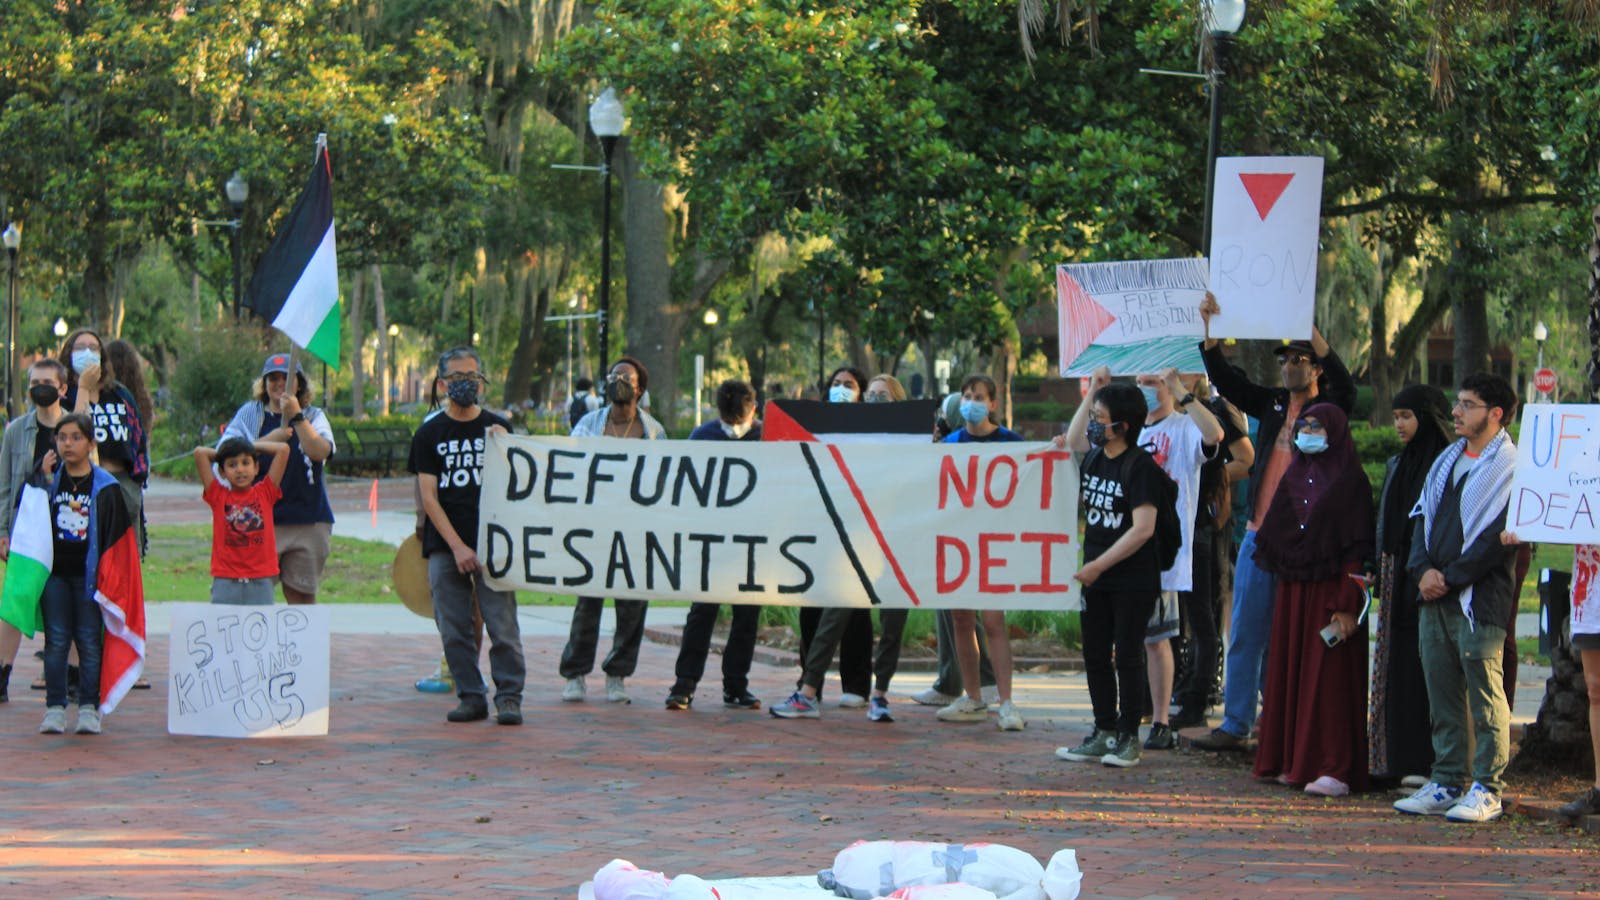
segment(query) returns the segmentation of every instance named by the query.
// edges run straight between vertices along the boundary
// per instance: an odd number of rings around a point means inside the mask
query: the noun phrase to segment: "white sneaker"
[[[841,708],[854,709],[859,709],[864,708],[868,705],[867,698],[861,695],[849,692],[845,692],[840,695],[837,705]]]
[[[607,675],[606,680],[606,694],[608,702],[626,704],[631,704],[631,698],[624,688],[624,677]]]
[[[1397,801],[1392,805],[1395,809],[1403,813],[1414,815],[1443,815],[1456,806],[1461,797],[1460,788],[1446,787],[1430,781],[1411,796]]]
[[[1474,782],[1464,796],[1444,813],[1446,820],[1453,822],[1470,823],[1479,823],[1491,821],[1500,817],[1502,813],[1502,803],[1498,794],[1483,787],[1480,783]]]
[[[963,695],[953,702],[939,710],[936,714],[937,719],[948,722],[981,722],[987,720],[987,707],[985,703]]]
[[[985,704],[992,706],[996,705],[1000,703],[1000,697],[997,685],[989,685],[981,688],[980,694]]]
[[[565,702],[582,702],[586,695],[586,688],[584,676],[575,676],[567,680],[561,699]]]
[[[83,705],[79,709],[75,732],[81,735],[96,735],[101,733],[101,717],[96,706]]]
[[[1025,720],[1015,709],[1011,700],[1007,699],[1000,704],[997,711],[998,715],[998,729],[1004,731],[1022,731],[1025,727]]]
[[[922,705],[943,707],[955,701],[958,696],[945,694],[931,687],[911,696],[912,700],[916,703]]]
[[[53,706],[48,708],[38,730],[42,734],[64,734],[66,725],[66,706]]]

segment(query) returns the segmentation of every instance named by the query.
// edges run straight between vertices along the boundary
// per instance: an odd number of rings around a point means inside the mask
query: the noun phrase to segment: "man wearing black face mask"
[[[666,437],[664,428],[638,405],[648,386],[648,373],[643,364],[633,357],[623,356],[617,360],[606,377],[604,389],[605,405],[580,419],[571,432],[572,437],[606,437],[660,439]],[[568,642],[560,659],[559,672],[566,681],[562,696],[565,702],[582,702],[586,695],[585,676],[592,670],[597,648],[599,626],[604,597],[579,597],[575,604]],[[648,601],[615,599],[613,603],[616,617],[612,648],[602,665],[606,678],[607,701],[614,703],[632,703],[623,681],[635,671]]]
[[[508,431],[506,420],[478,405],[483,378],[479,356],[471,347],[457,347],[445,352],[439,359],[435,392],[442,387],[449,397],[441,412],[426,420],[414,435],[407,469],[415,474],[425,516],[421,547],[427,562],[435,616],[445,657],[459,697],[459,706],[446,715],[449,722],[467,722],[488,718],[487,687],[480,672],[473,609],[476,602],[491,642],[490,665],[495,688],[496,721],[502,725],[521,725],[525,667],[514,594],[487,586],[476,550],[479,519],[481,472],[488,433]]]
[[[63,414],[60,401],[67,374],[64,366],[55,358],[41,358],[28,369],[29,397],[35,407],[9,424],[0,443],[0,499],[4,512],[0,517],[0,558],[9,558],[11,531],[15,519],[19,492],[46,452],[53,448],[55,428]],[[8,683],[20,642],[20,633],[10,623],[0,622],[0,702],[8,701]]]

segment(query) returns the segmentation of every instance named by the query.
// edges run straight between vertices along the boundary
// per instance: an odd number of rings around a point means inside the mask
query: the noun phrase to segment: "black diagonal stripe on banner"
[[[307,267],[334,221],[330,163],[327,148],[322,148],[303,189],[270,246],[257,263],[246,290],[244,305],[270,324],[276,317]]]
[[[876,606],[881,604],[881,600],[876,593],[852,544],[845,529],[844,524],[824,483],[816,460],[808,443],[800,443],[799,447],[817,486],[826,510],[834,525],[849,559],[872,605]]]

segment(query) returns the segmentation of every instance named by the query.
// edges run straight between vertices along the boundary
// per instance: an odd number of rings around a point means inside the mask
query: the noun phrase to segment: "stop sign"
[[[1557,385],[1556,374],[1552,369],[1545,367],[1536,370],[1533,377],[1534,385],[1537,391],[1543,394],[1550,394],[1554,392]]]

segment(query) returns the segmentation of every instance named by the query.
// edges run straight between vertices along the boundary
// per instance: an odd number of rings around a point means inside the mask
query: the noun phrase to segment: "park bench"
[[[404,469],[409,453],[412,430],[402,426],[358,424],[333,428],[337,450],[329,466],[332,472],[343,475],[359,475],[376,474],[387,476]]]

